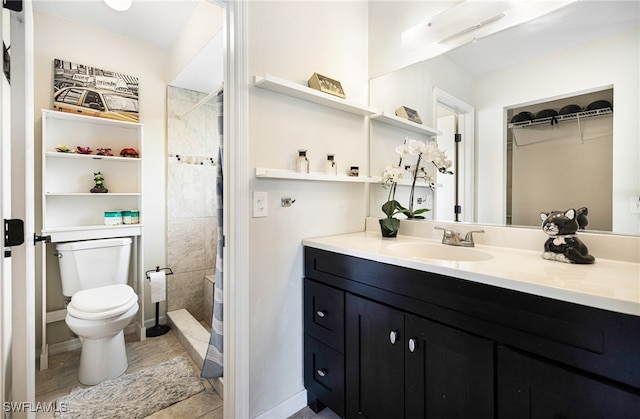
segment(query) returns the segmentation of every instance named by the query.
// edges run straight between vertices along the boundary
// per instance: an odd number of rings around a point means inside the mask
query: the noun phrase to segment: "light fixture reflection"
[[[114,10],[119,11],[125,11],[129,9],[131,7],[133,0],[104,0],[107,5]]]
[[[491,34],[534,19],[566,6],[577,0],[536,1],[532,0],[497,0],[493,1],[471,0],[465,0],[417,25],[402,32],[401,37],[401,42],[404,48],[410,52],[425,55],[425,59],[434,57],[466,43],[478,40]]]

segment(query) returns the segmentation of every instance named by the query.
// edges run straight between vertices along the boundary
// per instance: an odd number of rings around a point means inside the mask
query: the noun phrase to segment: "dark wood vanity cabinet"
[[[343,418],[588,418],[593,417],[640,418],[640,317],[606,311],[473,282],[305,247],[304,321],[305,327],[305,383],[309,396],[309,405],[317,411],[326,405]]]
[[[346,394],[347,417],[386,418],[406,417],[411,418],[493,418],[493,401],[494,343],[454,329],[347,293],[346,300],[346,375],[347,379]]]
[[[636,394],[621,389],[615,385],[604,383],[596,378],[579,372],[572,371],[544,360],[537,359],[506,347],[499,347],[498,352],[498,418],[529,418],[533,419],[556,418],[573,418],[588,419],[592,418],[631,419],[640,417],[640,403]]]

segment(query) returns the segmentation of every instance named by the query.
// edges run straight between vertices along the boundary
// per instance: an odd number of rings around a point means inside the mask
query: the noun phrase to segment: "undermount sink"
[[[458,246],[454,246],[442,244],[420,243],[395,243],[386,247],[391,252],[407,257],[436,260],[459,261],[482,261],[489,260],[493,258],[491,254],[472,248]]]

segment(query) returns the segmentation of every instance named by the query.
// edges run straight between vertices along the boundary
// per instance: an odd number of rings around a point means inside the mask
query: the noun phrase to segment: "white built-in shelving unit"
[[[142,151],[143,124],[73,114],[49,110],[42,110],[42,226],[41,235],[53,243],[60,242],[121,237],[131,237],[133,241],[130,267],[131,271],[130,283],[138,294],[140,307],[136,319],[136,334],[144,340],[144,277],[142,243],[144,213],[142,203]],[[40,370],[48,368],[47,324],[64,320],[66,309],[47,311],[47,252],[46,243],[42,253],[42,349],[40,357]],[[105,211],[135,210],[140,214],[138,224],[105,225],[104,218]],[[98,172],[102,173],[108,193],[90,193],[95,184],[93,174]],[[77,146],[90,148],[93,152],[89,154],[56,151],[57,147],[63,145],[74,151]],[[139,157],[119,157],[122,148],[135,148]],[[98,148],[110,148],[113,156],[102,156],[95,154]]]
[[[142,209],[142,161],[140,157],[118,157],[122,148],[134,148],[141,154],[143,126],[140,124],[72,114],[48,110],[42,110],[42,142],[43,146],[42,169],[42,195],[43,235],[50,235],[53,242],[125,236],[136,236],[141,235],[143,212],[140,213],[140,224],[104,226],[104,211]],[[98,172],[102,173],[108,193],[91,193],[90,189],[94,186],[94,175]],[[68,153],[56,151],[58,145],[64,145],[74,151],[79,146],[92,148],[93,154]],[[110,148],[114,156],[101,156],[94,154],[99,147]]]

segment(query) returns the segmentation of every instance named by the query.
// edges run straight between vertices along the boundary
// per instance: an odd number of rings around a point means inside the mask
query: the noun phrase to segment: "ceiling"
[[[207,0],[134,0],[130,9],[124,12],[117,12],[108,7],[103,0],[33,0],[33,8],[37,10],[136,39],[163,48],[169,49],[199,5]],[[197,54],[187,66],[170,84],[174,86],[205,93],[216,91],[221,87],[223,79],[223,56],[222,33],[216,36]]]
[[[447,53],[449,57],[475,75],[482,74],[599,38],[640,26],[640,1],[593,1],[583,0],[529,23],[488,36],[475,43],[465,45]],[[160,47],[169,48],[201,1],[213,0],[135,0],[127,12],[117,12],[111,9],[101,0],[33,0],[34,9],[141,40]],[[221,39],[217,39],[219,46],[208,46],[177,79],[173,85],[203,92],[212,92],[220,86],[222,75],[218,77],[219,81],[212,82],[210,65],[214,60],[221,61],[222,53]]]
[[[130,9],[124,12],[118,12],[108,7],[103,0],[32,0],[33,8],[54,15],[76,21],[143,41],[160,47],[169,48],[197,7],[202,0],[134,0]]]
[[[635,0],[609,1],[582,0],[533,21],[491,35],[448,52],[447,56],[474,75],[480,75],[566,49],[584,43],[611,36],[640,26],[640,1]]]

